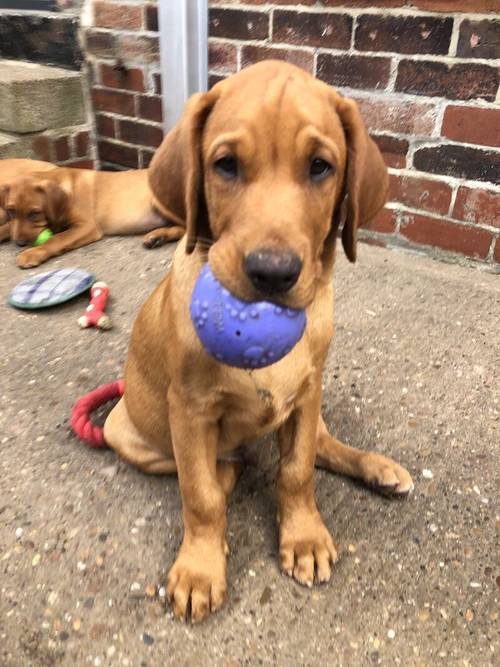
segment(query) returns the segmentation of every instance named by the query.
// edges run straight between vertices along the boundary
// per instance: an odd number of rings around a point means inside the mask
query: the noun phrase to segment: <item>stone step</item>
[[[0,131],[19,133],[39,132],[47,129],[82,124],[86,119],[85,107],[82,86],[82,76],[78,73],[59,68],[11,60],[0,60]]]

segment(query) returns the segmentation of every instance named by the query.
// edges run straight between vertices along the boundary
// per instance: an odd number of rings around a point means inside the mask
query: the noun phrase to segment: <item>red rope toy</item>
[[[90,415],[94,411],[101,406],[110,401],[123,395],[124,391],[124,380],[121,379],[114,382],[102,385],[84,396],[77,401],[72,410],[70,423],[73,430],[77,437],[90,446],[94,448],[104,448],[108,447],[104,439],[103,428],[92,423]]]

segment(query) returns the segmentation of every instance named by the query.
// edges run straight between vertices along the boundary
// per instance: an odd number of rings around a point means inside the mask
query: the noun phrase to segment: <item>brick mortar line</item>
[[[398,92],[395,89],[396,81],[399,69],[399,63],[402,60],[396,57],[391,57],[389,77],[385,90],[388,92],[393,93]]]
[[[388,170],[391,175],[424,178],[441,182],[445,179],[450,187],[461,186],[467,187],[469,189],[485,190],[496,195],[500,193],[500,185],[492,184],[488,182],[460,178],[443,174],[442,175],[410,169],[397,169],[389,166]]]
[[[456,202],[456,200],[460,186],[456,184],[452,186],[451,196],[450,199],[450,203],[448,211],[448,215],[449,217],[453,217],[453,212]]]
[[[135,115],[134,120],[137,118],[140,118],[139,111],[139,99],[138,95],[135,95],[134,98],[134,102],[133,107],[134,105],[134,111]]]
[[[144,119],[138,117],[122,116],[113,112],[101,111],[96,111],[96,114],[106,114],[107,117],[113,120],[118,122],[122,121],[126,121],[135,123],[139,123],[142,125],[146,125],[151,127],[151,128],[163,130],[163,125],[157,122]]]
[[[450,39],[449,51],[448,52],[450,57],[456,57],[457,50],[460,30],[460,27],[462,23],[462,20],[460,20],[455,16],[453,22],[452,33]]]
[[[101,26],[97,26],[92,24],[81,29],[83,33],[94,32],[116,35],[118,34],[130,37],[134,36],[139,37],[155,37],[159,39],[159,31],[154,31],[142,29],[127,29],[115,27],[116,28],[108,28]]]
[[[425,217],[434,218],[452,224],[456,224],[464,227],[491,232],[495,237],[500,235],[500,231],[498,227],[481,223],[475,223],[467,221],[458,220],[455,218],[450,218],[445,215],[409,206],[396,200],[391,200],[389,203],[393,205],[388,208],[397,212],[403,213],[409,213]]]
[[[493,263],[495,263],[494,260],[494,251],[496,244],[497,240],[500,236],[495,237],[493,235],[490,245],[488,253],[486,259],[486,261]]]
[[[236,71],[240,71],[241,70],[242,58],[242,50],[241,46],[237,46],[236,55],[236,67],[237,67]]]
[[[346,51],[346,50],[323,47],[317,47],[320,52],[330,53],[337,56],[337,52],[344,53],[353,53],[351,55],[372,57],[397,58],[398,62],[405,59],[420,62],[437,62],[442,64],[453,65],[457,64],[470,65],[478,64],[481,65],[489,65],[494,69],[500,66],[500,59],[471,58],[457,57],[452,57],[448,55],[438,54],[407,54],[398,52],[378,50],[377,51],[359,50]]]
[[[448,105],[444,99],[438,106],[437,104],[434,131],[433,129],[432,137],[441,139],[442,135],[441,133],[443,128],[444,116],[446,109]]]
[[[112,137],[108,137],[104,135],[98,135],[98,140],[107,142],[115,145],[134,149],[139,150],[148,150],[154,153],[157,149],[152,146],[149,146],[145,144],[134,144],[122,139]]]
[[[85,105],[87,112],[87,116],[89,124],[89,131],[91,151],[95,164],[99,165],[99,159],[97,153],[97,138],[95,114],[91,97],[91,92],[92,88],[91,84],[92,78],[92,71],[88,62],[84,60],[81,70],[82,75],[83,87],[82,85]]]
[[[478,99],[466,100],[456,100],[447,98],[443,96],[435,96],[419,95],[397,91],[393,92],[381,89],[377,90],[372,90],[352,88],[345,86],[338,86],[336,89],[346,96],[368,98],[374,102],[392,102],[400,104],[402,101],[411,102],[421,102],[425,104],[431,104],[436,107],[442,101],[455,106],[472,106],[476,108],[500,109],[499,103],[493,102]]]
[[[293,11],[294,13],[301,14],[305,13],[324,14],[349,15],[353,17],[361,15],[367,15],[398,16],[423,18],[427,16],[431,18],[463,18],[468,19],[481,20],[488,19],[492,21],[496,20],[497,14],[494,12],[488,13],[480,12],[438,11],[422,10],[402,7],[384,8],[369,7],[365,8],[345,7],[331,7],[298,5],[281,5],[277,6],[271,2],[261,5],[224,3],[212,5],[209,9],[219,9],[239,11],[250,11],[264,14],[268,14],[273,10]]]
[[[209,44],[214,41],[226,44],[232,44],[235,46],[253,46],[270,47],[274,46],[291,50],[313,53],[318,47],[314,47],[309,45],[300,46],[296,45],[277,42],[271,42],[267,39],[256,39],[248,40],[233,38],[209,36]]]
[[[397,233],[393,232],[387,233],[364,229],[359,229],[362,233],[361,238],[361,242],[365,239],[371,239],[379,241],[383,247],[392,250],[396,250],[409,253],[423,255],[437,261],[447,261],[454,264],[463,265],[480,270],[495,274],[499,272],[499,264],[489,259],[489,253],[484,259],[461,254],[455,251],[445,250],[437,246],[419,244]]]
[[[352,55],[370,57],[395,57],[401,59],[415,60],[421,62],[439,62],[443,64],[488,65],[494,68],[500,66],[500,59],[452,57],[448,55],[438,54],[407,54],[390,51],[363,51],[350,47],[346,49],[340,49],[340,48],[290,44],[282,42],[269,41],[269,38],[263,39],[248,39],[250,40],[218,36],[209,36],[209,44],[215,42],[237,45],[241,45],[273,47],[291,50],[297,50],[310,53],[314,53],[316,50],[319,54],[330,55]]]
[[[351,53],[355,51],[355,44],[356,32],[358,25],[358,16],[354,16],[356,17],[353,17],[353,21],[351,33],[351,40],[349,52]]]
[[[150,146],[147,144],[133,144],[125,139],[120,138],[122,137],[109,137],[103,134],[96,135],[102,139],[106,139],[107,142],[108,138],[111,141],[121,141],[134,147],[137,148],[140,146],[143,148],[148,148],[153,151],[157,150],[154,146]]]
[[[138,95],[142,95],[143,97],[156,98],[161,98],[161,95],[156,94],[154,91],[154,81],[153,83],[153,93],[149,90],[143,92],[125,88],[121,88],[109,86],[101,83],[96,83],[91,86],[92,89],[110,91],[115,91],[121,93],[125,93]],[[227,74],[231,74],[231,72],[227,72]]]
[[[458,142],[449,139],[445,137],[439,137],[439,145],[448,146],[450,145],[455,146],[463,146],[468,148],[472,148],[484,151],[492,151],[500,155],[500,148],[496,147],[474,144]],[[434,137],[423,137],[418,139],[417,144],[414,145],[414,151],[423,148],[435,147],[436,143]]]

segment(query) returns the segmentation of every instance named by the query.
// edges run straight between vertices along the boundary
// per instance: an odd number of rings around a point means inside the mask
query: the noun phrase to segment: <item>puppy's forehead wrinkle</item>
[[[305,126],[310,125],[319,133],[327,136],[341,129],[336,113],[325,97],[315,85],[308,81],[291,74],[275,73],[273,77],[267,79],[257,88],[252,84],[224,91],[216,103],[208,120],[208,126],[215,134],[242,129],[257,139],[263,136],[267,137],[271,160],[275,156],[275,145],[277,141],[286,146],[295,142],[297,136]]]
[[[286,77],[284,80],[283,77],[276,77],[264,91],[264,98],[262,102],[262,105],[266,113],[270,113],[274,116],[278,117],[282,112],[285,95],[288,87],[291,82],[291,77]]]

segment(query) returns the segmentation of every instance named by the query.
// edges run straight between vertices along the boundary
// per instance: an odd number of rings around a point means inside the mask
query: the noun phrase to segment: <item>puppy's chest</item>
[[[222,434],[227,441],[234,443],[249,439],[260,437],[277,429],[289,416],[310,379],[309,368],[302,367],[294,373],[272,372],[240,371],[238,379],[223,389],[223,414],[221,422]]]

